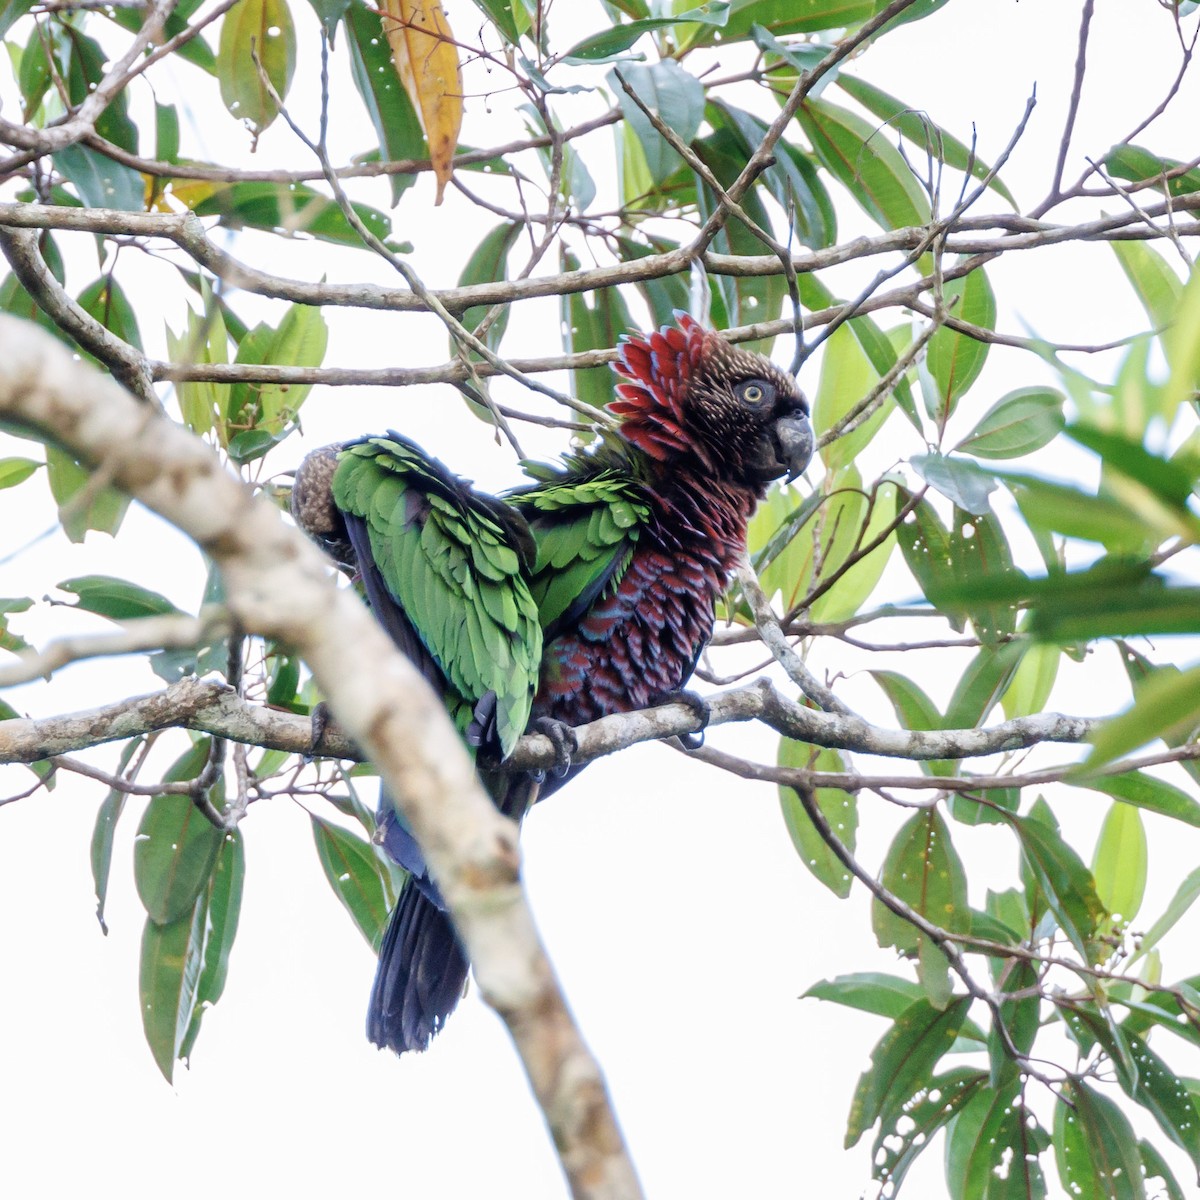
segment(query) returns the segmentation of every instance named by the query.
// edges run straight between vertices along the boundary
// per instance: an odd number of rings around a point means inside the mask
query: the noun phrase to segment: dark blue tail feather
[[[425,1049],[463,995],[469,966],[448,916],[410,878],[393,910],[379,952],[379,960],[368,1009],[367,1034],[373,1044],[400,1052]]]

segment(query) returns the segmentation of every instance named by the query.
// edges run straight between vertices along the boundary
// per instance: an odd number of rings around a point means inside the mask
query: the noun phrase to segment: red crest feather
[[[622,419],[621,434],[631,443],[656,460],[665,461],[678,454],[691,452],[707,463],[707,455],[686,429],[685,398],[692,377],[699,369],[715,336],[686,314],[677,314],[677,326],[666,326],[646,337],[634,335],[623,339],[614,371],[626,381],[615,388],[617,397],[607,409]]]

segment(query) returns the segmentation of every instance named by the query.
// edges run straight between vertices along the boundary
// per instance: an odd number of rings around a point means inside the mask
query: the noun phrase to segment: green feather
[[[365,522],[375,565],[388,592],[401,608],[442,674],[446,703],[460,730],[465,730],[477,701],[490,690],[497,694],[497,725],[502,753],[508,754],[528,722],[541,656],[541,626],[521,558],[528,535],[519,514],[499,516],[496,500],[479,496],[409,444],[392,438],[374,438],[345,448],[334,478],[333,493],[337,507]]]

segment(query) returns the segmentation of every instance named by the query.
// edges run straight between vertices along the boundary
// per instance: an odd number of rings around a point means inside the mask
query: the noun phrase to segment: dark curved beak
[[[787,466],[786,481],[790,482],[802,473],[810,462],[815,446],[814,432],[807,415],[797,410],[780,418],[775,423],[776,438],[781,455],[781,464]]]

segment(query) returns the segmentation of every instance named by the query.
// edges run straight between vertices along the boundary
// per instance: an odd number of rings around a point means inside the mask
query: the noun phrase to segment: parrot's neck
[[[714,480],[691,471],[662,469],[667,464],[656,464],[659,468],[649,489],[656,512],[669,535],[663,537],[665,545],[674,541],[678,550],[715,561],[720,573],[719,590],[723,590],[726,579],[745,548],[748,524],[761,496],[761,490],[721,480]]]

